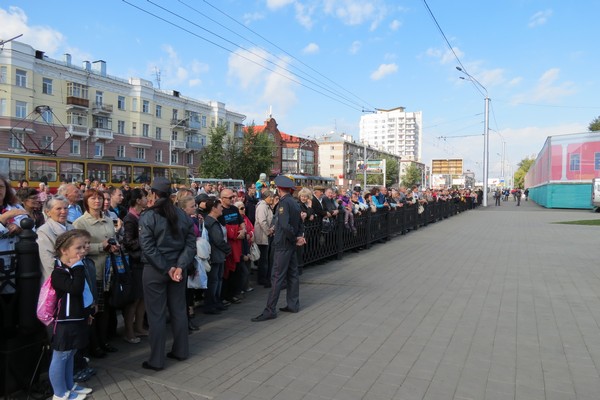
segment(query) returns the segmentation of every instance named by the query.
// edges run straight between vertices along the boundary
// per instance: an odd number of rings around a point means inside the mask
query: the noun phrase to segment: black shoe
[[[188,327],[189,331],[198,331],[200,328],[193,323],[192,321],[188,321]]]
[[[165,368],[160,367],[156,367],[151,365],[146,361],[145,360],[142,364],[142,368],[151,370],[156,371],[161,371]]]
[[[260,322],[269,320],[274,319],[277,317],[275,316],[271,316],[263,314],[261,314],[251,319],[252,322]]]
[[[286,307],[279,308],[280,311],[285,312],[293,313],[297,313],[299,311],[296,311],[286,306]]]
[[[221,311],[217,308],[213,308],[215,309],[211,309],[203,311],[205,313],[203,314],[216,315],[221,314]]]
[[[264,284],[264,288],[271,288],[272,286],[272,284],[270,283],[266,283],[268,284]]]
[[[166,355],[167,358],[173,359],[179,361],[183,361],[187,359],[187,357],[181,357],[177,356],[171,352],[168,352]]]
[[[101,347],[98,347],[90,351],[90,356],[94,358],[104,358],[108,355],[107,354]]]
[[[235,297],[235,296],[228,300],[228,301],[233,304],[238,304],[242,302],[241,298]]]
[[[105,343],[105,344],[101,346],[102,350],[108,353],[113,353],[118,351],[118,349],[110,344],[109,343]]]
[[[215,307],[217,310],[222,311],[228,310],[228,306],[227,306],[223,304],[217,304]]]

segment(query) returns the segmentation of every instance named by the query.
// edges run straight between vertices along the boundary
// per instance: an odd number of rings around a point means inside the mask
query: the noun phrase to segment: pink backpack
[[[37,317],[41,322],[47,326],[54,322],[57,313],[58,307],[59,302],[57,298],[56,292],[51,283],[51,277],[48,277],[41,287],[38,299],[37,310]]]

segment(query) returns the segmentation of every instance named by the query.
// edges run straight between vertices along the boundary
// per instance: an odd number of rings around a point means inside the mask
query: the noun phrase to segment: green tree
[[[519,168],[514,174],[514,187],[524,189],[524,180],[525,176],[535,160],[531,158],[525,158],[517,164]]]
[[[225,146],[227,141],[227,132],[224,126],[217,126],[219,127],[209,129],[209,144],[200,153],[200,160],[199,173],[200,177],[209,178],[227,178],[227,163]]]
[[[409,188],[415,185],[420,185],[422,180],[422,172],[415,164],[411,164],[406,170],[405,174],[402,178],[402,185]]]
[[[247,131],[244,136],[243,145],[239,157],[238,177],[242,178],[247,183],[254,182],[258,180],[260,173],[265,173],[269,175],[273,165],[273,154],[275,147],[273,140],[269,138],[268,133],[264,131],[256,131],[254,125],[247,127]]]
[[[598,117],[597,117],[589,123],[588,130],[591,131],[600,131],[600,116]]]
[[[399,164],[396,158],[384,155],[383,157],[386,161],[386,186],[389,187],[393,185],[398,183],[399,177]]]

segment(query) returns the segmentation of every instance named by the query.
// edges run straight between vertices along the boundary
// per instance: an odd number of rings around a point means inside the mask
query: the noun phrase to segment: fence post
[[[343,258],[344,243],[344,217],[343,212],[337,214],[336,229],[337,239],[336,241],[337,259],[340,260]]]
[[[371,234],[372,214],[370,207],[367,211],[366,218],[366,225],[365,234],[366,238],[365,239],[366,243],[365,244],[365,248],[370,248],[371,244]]]
[[[40,281],[41,275],[38,243],[36,241],[37,235],[32,229],[34,226],[34,221],[29,218],[25,218],[21,223],[22,231],[19,235],[20,239],[15,245],[17,261],[17,282],[18,326],[22,333],[30,333],[40,329],[41,325],[36,316],[37,300],[41,283]]]

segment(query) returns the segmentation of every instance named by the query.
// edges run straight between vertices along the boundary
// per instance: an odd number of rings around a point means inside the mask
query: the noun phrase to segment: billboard
[[[386,159],[380,160],[367,160],[365,165],[364,161],[361,160],[356,162],[356,170],[361,173],[364,172],[365,168],[367,173],[375,173],[380,174],[385,172],[385,165]]]

